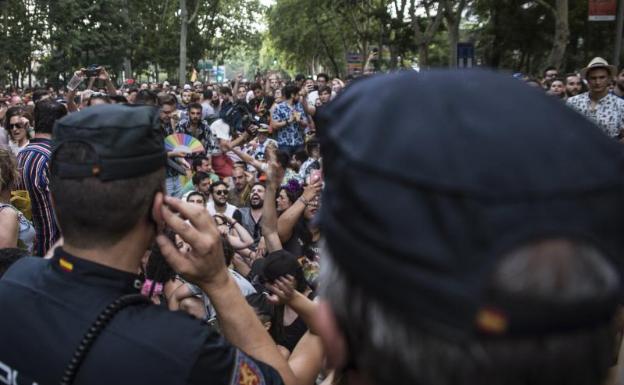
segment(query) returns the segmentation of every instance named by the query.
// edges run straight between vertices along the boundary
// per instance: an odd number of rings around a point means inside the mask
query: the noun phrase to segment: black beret
[[[148,106],[131,106],[113,104],[109,105],[97,105],[69,115],[56,122],[53,132],[53,153],[51,167],[52,173],[62,178],[82,178],[95,176],[103,180],[111,180],[135,177],[149,173],[165,166],[166,158],[163,135],[160,127],[158,109]],[[80,142],[90,145],[97,155],[98,161],[92,164],[73,164],[54,160],[54,154],[66,142]]]
[[[449,71],[409,72],[369,78],[351,85],[322,111],[320,118],[326,125],[322,137],[325,183],[320,218],[323,234],[333,258],[352,283],[408,320],[424,324],[439,324],[467,334],[475,333],[475,320],[483,304],[488,278],[500,256],[515,247],[536,238],[565,237],[590,241],[610,257],[621,274],[624,249],[624,168],[621,145],[604,135],[597,126],[557,100],[511,77],[486,71]]]

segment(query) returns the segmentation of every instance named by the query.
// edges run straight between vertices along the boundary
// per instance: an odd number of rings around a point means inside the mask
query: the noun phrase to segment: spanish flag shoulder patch
[[[74,271],[73,270],[73,264],[65,259],[64,258],[60,258],[59,261],[59,266],[64,270],[68,272]]]

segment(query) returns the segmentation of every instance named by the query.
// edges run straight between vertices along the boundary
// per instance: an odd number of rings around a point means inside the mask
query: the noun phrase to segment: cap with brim
[[[484,71],[431,71],[418,74],[409,72],[371,78],[352,84],[319,115],[326,127],[321,136],[325,180],[320,216],[321,229],[332,257],[351,283],[408,322],[437,330],[442,329],[473,336],[485,325],[503,326],[501,333],[552,332],[566,328],[580,319],[558,317],[556,307],[542,307],[552,318],[525,306],[519,313],[530,318],[512,322],[495,311],[483,313],[490,304],[501,305],[488,296],[488,279],[504,254],[534,239],[562,237],[588,241],[603,251],[622,275],[624,212],[624,167],[622,146],[604,135],[597,126],[560,102],[508,76]],[[604,312],[589,311],[582,325],[604,320]],[[614,311],[613,298],[608,296],[595,306]],[[584,311],[584,304],[573,303],[567,314]],[[371,94],[378,95],[373,106],[368,99]],[[503,315],[515,312],[503,307]]]
[[[587,79],[587,73],[591,70],[600,68],[604,68],[609,72],[611,77],[614,78],[617,76],[617,69],[614,65],[609,65],[607,61],[601,57],[597,57],[592,59],[588,66],[581,70],[580,74],[581,74],[582,78]]]
[[[156,108],[148,106],[97,105],[69,115],[56,123],[53,132],[53,148],[51,166],[51,173],[62,178],[79,178],[96,177],[102,180],[112,180],[136,177],[155,171],[165,166],[167,157],[164,147],[164,139],[160,128],[158,112]],[[67,143],[82,142],[92,148],[97,158],[94,162],[84,163],[73,163],[56,160],[57,151]]]

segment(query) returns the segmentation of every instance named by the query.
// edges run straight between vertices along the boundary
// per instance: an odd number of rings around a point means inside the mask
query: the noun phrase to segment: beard
[[[255,203],[254,202],[252,199],[250,202],[250,207],[253,209],[259,209],[263,207],[264,201],[262,200],[260,200]]]

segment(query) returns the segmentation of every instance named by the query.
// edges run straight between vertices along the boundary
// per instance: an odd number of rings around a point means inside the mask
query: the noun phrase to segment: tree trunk
[[[414,39],[415,43],[418,48],[419,67],[422,69],[428,67],[428,47],[439,28],[445,9],[444,3],[440,1],[437,2],[438,7],[437,12],[432,21],[430,18],[428,25],[425,26],[423,31],[416,15],[416,4],[415,0],[411,0],[409,11],[411,21],[410,22],[414,35]],[[427,9],[427,15],[429,15],[429,11]]]
[[[449,67],[453,68],[457,67],[457,45],[459,41],[459,35],[460,31],[459,29],[463,11],[466,5],[469,0],[446,0],[443,2],[444,8],[444,16],[448,31],[449,55]]]
[[[449,25],[448,31],[449,53],[449,68],[453,68],[457,67],[458,63],[457,64],[458,59],[457,54],[457,45],[459,41],[459,23],[452,26]]]
[[[427,68],[428,66],[428,43],[420,43],[418,47],[418,65],[421,70]]]
[[[493,68],[499,68],[502,56],[502,50],[498,49],[498,45],[501,40],[501,33],[502,25],[500,16],[499,11],[495,6],[491,10],[491,15],[494,32],[494,36],[491,45],[490,49],[489,66]]]
[[[395,45],[389,45],[390,55],[390,61],[389,66],[391,70],[395,70],[398,66],[398,54],[396,48],[393,46]]]
[[[29,58],[28,65],[28,87],[31,88],[32,88],[32,58]]]
[[[125,53],[125,57],[123,61],[123,66],[125,74],[125,78],[132,78],[132,72],[131,59],[130,61],[131,55],[131,51],[130,46],[128,46]],[[128,0],[124,0],[123,15],[125,20],[130,24],[131,20],[129,16],[129,7]]]
[[[549,63],[559,69],[562,67],[570,34],[569,29],[568,13],[569,7],[568,0],[556,0],[556,16],[554,40],[552,49],[549,56]]]
[[[125,74],[125,78],[132,78],[132,69],[131,60],[128,58],[130,57],[128,53],[128,57],[124,58],[123,66]]]
[[[188,21],[188,12],[186,2],[186,0],[180,0],[181,20],[180,38],[179,57],[179,76],[178,83],[180,87],[184,86],[186,78],[187,49],[187,45]]]
[[[556,3],[554,7],[544,0],[538,0],[538,3],[545,7],[552,13],[555,20],[555,28],[552,48],[547,59],[547,64],[555,67],[559,70],[562,65],[570,33],[569,30],[569,22],[568,18],[569,2],[568,0],[556,0]]]
[[[322,33],[319,33],[319,37],[324,49],[327,56],[327,57],[331,63],[334,71],[335,76],[340,76],[340,69],[335,58],[333,54],[330,50],[328,45]]]

